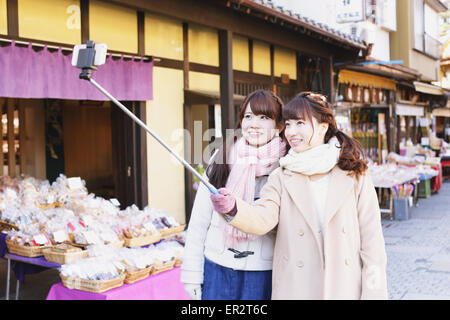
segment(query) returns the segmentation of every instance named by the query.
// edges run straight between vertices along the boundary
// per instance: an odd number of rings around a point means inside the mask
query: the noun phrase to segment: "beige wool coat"
[[[278,167],[269,177],[268,181],[261,191],[261,198],[252,205],[236,198],[237,213],[229,223],[245,232],[262,235],[277,227],[273,262],[272,299],[387,299],[386,266],[387,261],[381,224],[381,215],[375,189],[369,175],[363,175],[357,180],[336,166],[330,172],[327,200],[325,207],[325,226],[322,232],[315,213],[309,188],[310,177]]]

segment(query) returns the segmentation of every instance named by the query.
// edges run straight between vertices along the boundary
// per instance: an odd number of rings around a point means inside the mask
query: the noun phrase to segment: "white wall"
[[[389,33],[389,29],[384,29],[379,26],[367,21],[352,23],[337,23],[337,8],[336,6],[337,0],[315,0],[312,6],[310,1],[300,0],[272,0],[275,4],[291,10],[295,13],[302,15],[328,25],[328,26],[349,34],[352,33],[352,26],[357,26],[356,35],[360,37],[364,40],[370,43],[374,43],[371,56],[376,59],[385,61],[390,60]],[[395,0],[383,0],[387,3],[383,6],[379,5],[379,11],[384,10],[384,19],[377,19],[387,27],[396,30],[395,12],[391,12],[392,8],[395,8]],[[385,13],[389,10],[389,14]]]

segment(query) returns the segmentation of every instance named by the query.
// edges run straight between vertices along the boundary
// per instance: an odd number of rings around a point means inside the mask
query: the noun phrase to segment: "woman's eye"
[[[251,115],[250,114],[246,114],[245,116],[244,114],[244,118],[249,119],[251,118]]]
[[[286,128],[287,127],[291,124],[287,122],[285,124]]]
[[[263,119],[261,120],[265,120],[269,119],[267,116],[263,115],[259,118]]]
[[[298,120],[296,124],[299,125],[304,124],[304,121],[300,120],[299,121]]]

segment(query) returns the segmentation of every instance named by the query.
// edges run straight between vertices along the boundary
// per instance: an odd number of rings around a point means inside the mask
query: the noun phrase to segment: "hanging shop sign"
[[[395,111],[397,116],[416,116],[423,117],[424,115],[424,107],[411,105],[401,104],[396,104]]]
[[[432,115],[436,117],[450,117],[450,108],[445,107],[443,108],[437,108],[432,111]]]

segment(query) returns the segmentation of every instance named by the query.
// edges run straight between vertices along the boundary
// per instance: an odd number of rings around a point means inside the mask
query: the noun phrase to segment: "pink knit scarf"
[[[286,152],[286,143],[279,137],[274,137],[271,141],[264,145],[259,147],[250,146],[244,138],[240,138],[231,148],[228,160],[231,170],[225,187],[235,196],[245,201],[250,204],[254,202],[255,188],[255,181],[256,177],[267,175],[273,170],[273,166]],[[238,241],[245,240],[254,240],[257,236],[243,232],[224,222],[223,226],[225,239],[225,244],[230,247],[234,247]]]

